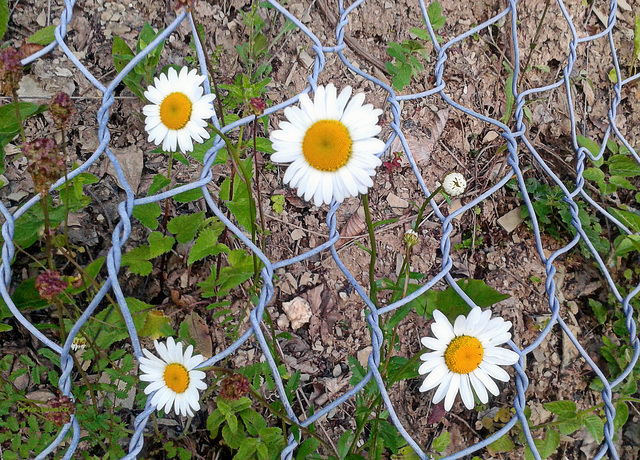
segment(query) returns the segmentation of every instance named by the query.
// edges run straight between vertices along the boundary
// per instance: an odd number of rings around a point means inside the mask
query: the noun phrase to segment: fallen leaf
[[[336,250],[351,240],[352,238],[362,234],[366,229],[366,225],[364,208],[360,207],[347,221],[340,231],[340,238],[334,245]]]
[[[213,346],[211,338],[211,334],[208,326],[201,316],[194,312],[193,312],[185,317],[184,321],[187,323],[190,335],[196,341],[195,353],[203,355],[206,358],[213,356]]]

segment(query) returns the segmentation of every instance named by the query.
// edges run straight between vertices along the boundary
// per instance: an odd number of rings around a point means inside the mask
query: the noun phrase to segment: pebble
[[[336,364],[336,365],[333,370],[333,376],[335,377],[339,377],[342,373],[342,369],[340,364]]]

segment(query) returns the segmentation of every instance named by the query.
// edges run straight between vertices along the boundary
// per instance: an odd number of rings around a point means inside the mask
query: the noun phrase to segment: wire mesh
[[[255,338],[266,358],[288,417],[303,427],[309,426],[355,395],[372,379],[376,382],[391,419],[401,434],[421,458],[429,458],[399,420],[379,371],[381,345],[383,340],[380,319],[428,290],[443,279],[472,307],[473,302],[454,281],[450,272],[452,266],[451,247],[452,220],[493,195],[515,176],[531,218],[537,251],[546,271],[545,289],[551,318],[534,342],[521,350],[510,340],[509,346],[521,356],[515,365],[517,390],[513,402],[515,415],[504,427],[484,440],[444,458],[456,459],[475,452],[504,435],[519,421],[535,458],[540,458],[524,413],[529,383],[524,367],[524,357],[540,345],[554,327],[560,327],[604,385],[602,396],[607,420],[604,429],[604,441],[594,458],[620,458],[613,441],[615,409],[612,400],[612,390],[630,374],[640,353],[631,301],[640,291],[640,284],[625,296],[620,293],[603,260],[583,230],[578,214],[577,199],[582,199],[624,234],[631,234],[630,230],[593,200],[584,188],[585,161],[601,159],[608,139],[614,135],[626,146],[636,162],[640,163],[640,157],[616,125],[616,112],[621,100],[621,90],[640,76],[636,75],[623,79],[613,38],[613,28],[616,23],[617,1],[610,1],[607,27],[597,34],[580,37],[563,2],[558,0],[557,4],[571,33],[568,60],[560,79],[552,84],[520,92],[517,84],[520,64],[517,0],[510,0],[503,10],[485,22],[442,44],[438,43],[423,0],[418,1],[436,53],[433,85],[429,90],[415,94],[398,95],[389,85],[353,65],[345,55],[345,29],[349,23],[349,15],[357,9],[366,7],[366,0],[357,0],[346,8],[342,0],[338,4],[339,20],[335,29],[336,46],[328,47],[296,17],[275,0],[267,0],[269,4],[298,27],[311,40],[316,59],[304,93],[315,89],[326,62],[326,54],[335,53],[346,67],[388,93],[387,99],[392,117],[386,148],[398,137],[425,198],[431,194],[416,163],[403,132],[401,102],[437,95],[450,106],[464,114],[490,124],[499,130],[507,145],[509,170],[489,189],[446,217],[433,199],[430,204],[442,228],[442,269],[416,291],[399,301],[379,308],[373,305],[364,289],[346,267],[334,247],[339,237],[335,216],[341,205],[332,203],[326,219],[329,230],[329,240],[317,247],[292,259],[272,261],[219,209],[207,186],[212,180],[211,168],[223,141],[218,137],[204,159],[204,166],[198,180],[169,191],[142,198],[136,198],[110,145],[109,119],[115,89],[140,61],[172,33],[185,20],[190,23],[202,74],[207,75],[205,57],[191,16],[184,11],[154,40],[132,59],[111,82],[103,83],[87,69],[65,42],[67,28],[72,18],[75,1],[65,0],[65,7],[55,31],[56,42],[23,60],[24,66],[57,49],[61,50],[93,85],[103,94],[101,107],[97,112],[99,146],[83,164],[67,175],[68,182],[106,155],[115,170],[127,197],[118,204],[119,221],[113,233],[107,259],[108,278],[69,332],[66,342],[59,344],[47,337],[25,318],[12,301],[10,289],[15,248],[13,241],[16,220],[36,204],[41,197],[36,196],[12,213],[0,201],[0,210],[4,217],[0,293],[16,319],[35,337],[60,356],[61,375],[58,386],[62,394],[71,397],[73,361],[69,354],[72,341],[107,293],[113,292],[126,323],[135,357],[142,356],[139,340],[119,282],[122,248],[132,231],[131,215],[135,206],[162,200],[199,187],[209,208],[264,264],[261,274],[264,285],[257,305],[250,313],[251,327],[230,347],[201,364],[208,367],[233,353],[251,337]],[[366,304],[373,348],[368,358],[368,374],[346,393],[306,419],[300,420],[286,398],[283,383],[260,326],[265,307],[274,296],[274,271],[309,258],[323,251],[330,251],[336,263]],[[561,306],[557,295],[554,260],[575,247],[582,240],[593,256],[610,290],[624,310],[626,326],[634,352],[633,360],[616,380],[610,381],[574,336],[561,317]],[[516,100],[514,129],[497,120],[479,113],[452,100],[446,93],[447,84],[443,77],[449,50],[456,44],[504,19],[510,22],[510,35],[514,52],[513,94]],[[577,45],[607,37],[617,78],[608,114],[609,122],[597,157],[578,144],[575,113],[569,81],[577,58]],[[524,123],[524,107],[528,98],[557,88],[564,88],[567,97],[576,174],[572,184],[565,184],[533,146]],[[576,234],[571,241],[548,256],[544,252],[538,223],[519,163],[525,152],[562,191],[564,201],[568,204]],[[62,427],[57,437],[37,458],[41,459],[54,452],[71,430],[71,437],[64,458],[71,458],[78,447],[81,426],[73,415],[71,422]],[[146,408],[136,417],[126,459],[135,458],[144,446],[143,431],[154,408],[147,398]],[[216,118],[212,121],[224,134],[254,120],[250,115],[222,128]],[[299,95],[266,110],[264,116],[276,113],[298,101]],[[280,458],[291,459],[297,444],[292,433]],[[51,190],[63,184],[65,179],[60,179]],[[208,77],[203,85],[209,93]]]

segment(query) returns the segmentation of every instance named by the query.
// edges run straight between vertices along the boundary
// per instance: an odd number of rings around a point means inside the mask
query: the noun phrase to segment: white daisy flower
[[[461,195],[465,191],[467,184],[466,180],[463,175],[457,172],[451,172],[444,176],[443,180],[442,185],[443,190],[451,197],[455,197]]]
[[[347,87],[338,95],[333,83],[326,87],[318,86],[312,102],[307,94],[300,95],[300,107],[289,106],[283,110],[288,121],[281,122],[278,130],[272,132],[270,136],[275,153],[271,155],[272,162],[291,163],[284,174],[284,182],[297,189],[297,194],[308,201],[313,197],[314,205],[319,206],[323,203],[330,204],[333,199],[341,203],[346,197],[364,194],[373,184],[371,177],[375,175],[375,170],[382,162],[376,155],[384,149],[384,142],[374,137],[382,130],[376,123],[383,110],[373,108],[371,104],[362,105],[366,96],[360,92],[351,99],[352,87]]]
[[[437,403],[444,399],[444,409],[450,411],[459,390],[463,402],[467,409],[474,408],[474,399],[472,387],[482,404],[488,402],[487,390],[494,395],[499,395],[499,390],[493,378],[504,382],[509,381],[509,374],[499,366],[512,365],[518,361],[519,355],[513,351],[499,347],[511,338],[510,330],[512,323],[499,317],[491,319],[491,312],[487,310],[483,312],[479,307],[474,307],[467,317],[460,315],[452,326],[446,316],[436,309],[433,313],[435,322],[430,326],[435,338],[425,337],[420,340],[422,344],[433,351],[419,356],[423,361],[418,370],[419,374],[428,374],[418,391],[424,392],[438,386],[432,401]]]
[[[173,337],[168,337],[166,344],[154,341],[156,350],[161,358],[157,357],[147,350],[142,350],[146,357],[139,357],[140,369],[143,373],[140,377],[141,381],[152,382],[144,389],[145,395],[156,391],[151,400],[151,404],[156,405],[158,410],[164,409],[167,414],[174,407],[177,414],[193,416],[193,410],[199,410],[199,390],[204,390],[207,386],[203,381],[206,373],[193,369],[204,361],[204,357],[200,355],[192,356],[193,348],[190,344],[183,354],[182,343],[175,343]]]
[[[190,71],[184,66],[178,74],[174,68],[168,69],[168,75],[162,74],[154,79],[154,85],[148,87],[144,95],[151,104],[144,106],[143,112],[146,117],[145,128],[149,135],[149,140],[158,145],[162,144],[162,150],[169,152],[175,151],[178,145],[182,153],[193,151],[193,138],[198,144],[209,138],[209,133],[205,130],[207,120],[215,114],[212,103],[215,98],[215,94],[203,94],[204,90],[201,85],[205,77],[197,74],[195,68]]]

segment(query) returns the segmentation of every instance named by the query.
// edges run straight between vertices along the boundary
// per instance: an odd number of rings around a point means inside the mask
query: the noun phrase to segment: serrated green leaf
[[[216,219],[209,226],[201,231],[196,239],[195,243],[190,252],[187,264],[190,265],[208,256],[215,256],[222,252],[228,252],[228,247],[222,243],[218,243],[218,239],[224,228],[224,226],[220,221]]]
[[[175,235],[178,243],[183,244],[192,240],[195,236],[198,229],[202,224],[204,219],[205,213],[204,211],[189,215],[183,215],[172,218],[168,223],[167,229]]]
[[[175,239],[171,236],[165,236],[160,232],[152,232],[149,236],[148,240],[149,242],[149,250],[150,258],[154,258],[162,254],[169,252],[172,248],[175,243]]]
[[[142,245],[131,250],[125,254],[122,255],[121,262],[122,266],[128,266],[130,271],[135,274],[143,276],[149,275],[154,267],[150,261],[149,263],[150,255],[150,248],[146,245]]]
[[[133,210],[132,215],[136,218],[146,227],[152,230],[158,229],[158,223],[157,218],[162,214],[162,210],[159,204],[155,202],[141,205],[135,206]]]
[[[622,188],[628,190],[636,190],[636,187],[627,179],[621,176],[617,176],[615,175],[610,177],[610,183],[614,185],[619,188]]]
[[[544,403],[544,408],[560,417],[570,417],[576,414],[577,406],[575,402],[571,401],[553,401],[555,402]]]

